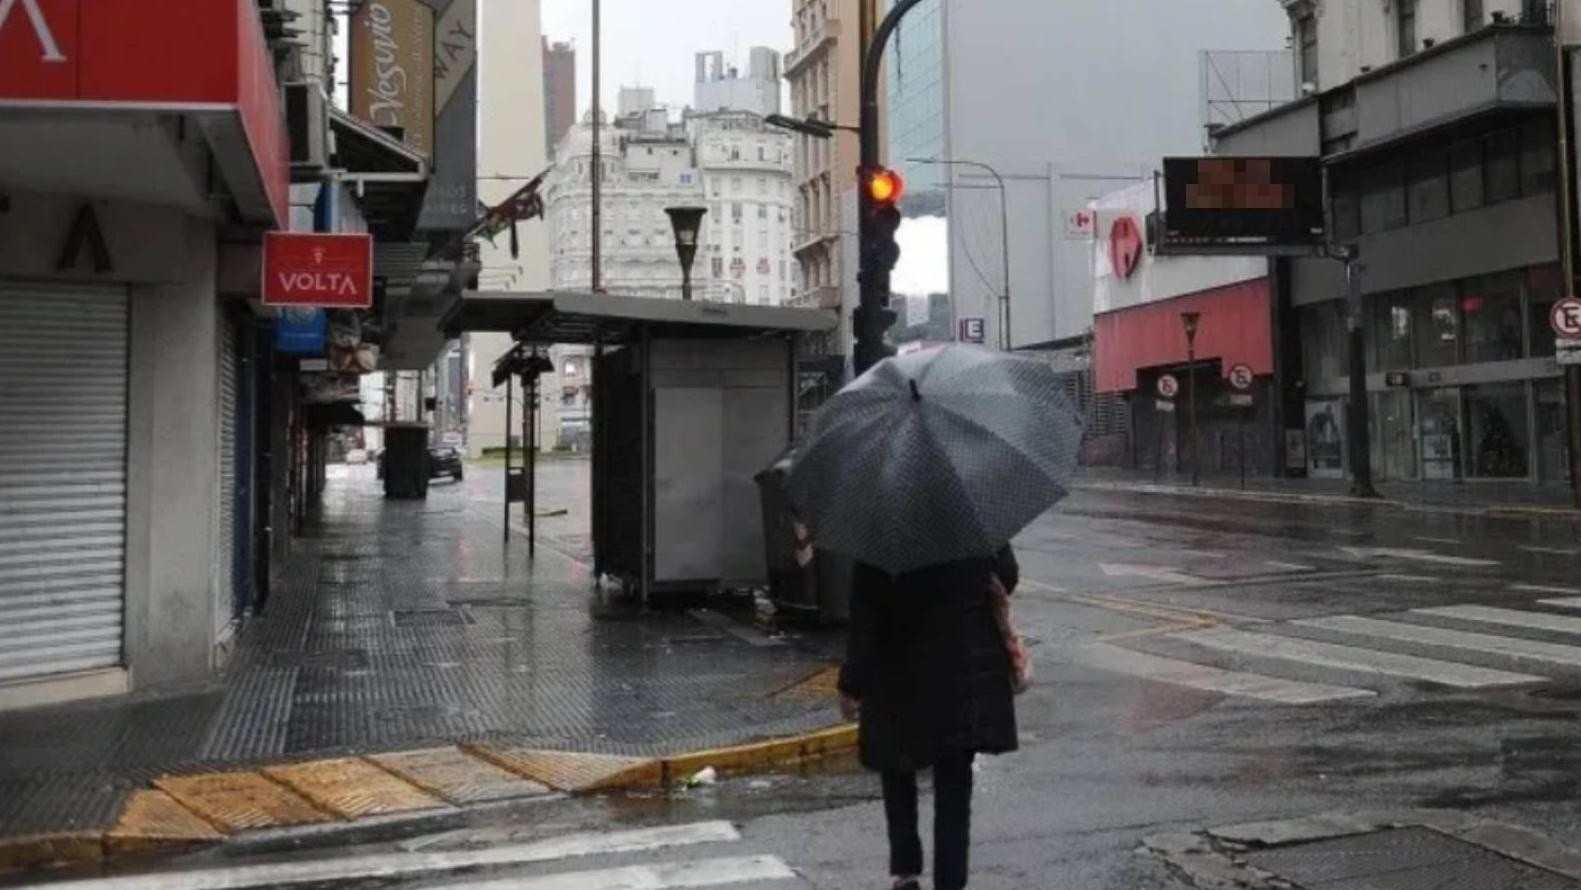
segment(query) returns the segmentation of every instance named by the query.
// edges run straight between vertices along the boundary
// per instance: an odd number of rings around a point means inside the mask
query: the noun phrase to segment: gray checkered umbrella
[[[817,417],[814,432],[799,448],[787,482],[791,498],[818,546],[895,573],[949,561],[994,554],[1030,522],[1064,497],[1077,468],[1083,423],[1049,365],[972,346],[955,345],[885,360],[832,398]]]

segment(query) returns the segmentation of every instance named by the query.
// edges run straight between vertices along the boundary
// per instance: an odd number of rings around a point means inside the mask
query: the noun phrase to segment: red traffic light
[[[892,205],[899,202],[904,193],[904,182],[901,176],[892,170],[879,168],[870,172],[867,178],[866,185],[869,198],[874,202],[881,205]]]

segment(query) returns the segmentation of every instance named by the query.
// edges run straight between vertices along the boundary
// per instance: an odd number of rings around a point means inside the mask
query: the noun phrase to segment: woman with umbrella
[[[1006,601],[1020,578],[1010,539],[1065,495],[1077,464],[1082,425],[1051,368],[1041,363],[967,346],[952,346],[884,361],[828,402],[811,437],[800,447],[788,480],[791,496],[818,546],[856,559],[847,657],[839,680],[843,708],[860,719],[860,760],[881,775],[895,888],[918,889],[924,856],[917,828],[917,772],[933,769],[935,794],[934,878],[938,890],[959,890],[967,885],[973,764],[976,755],[1013,752],[1018,740],[1013,695],[1026,678],[1024,652],[1009,628]]]

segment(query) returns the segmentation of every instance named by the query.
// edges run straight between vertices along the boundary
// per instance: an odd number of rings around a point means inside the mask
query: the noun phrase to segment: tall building
[[[576,70],[576,50],[568,41],[551,43],[544,37],[542,49],[544,64],[543,84],[546,149],[546,157],[552,158],[556,146],[575,124],[577,111]]]
[[[479,200],[492,206],[501,203],[549,165],[546,148],[545,74],[539,0],[484,0],[480,4],[480,93],[478,173]],[[465,365],[470,397],[466,410],[468,452],[474,456],[505,446],[507,438],[520,442],[521,429],[506,430],[506,387],[492,388],[492,364],[515,345],[508,334],[473,333],[465,341]],[[540,220],[520,224],[518,254],[512,257],[508,236],[499,237],[497,244],[481,243],[480,288],[522,292],[542,291],[549,286],[549,240],[547,228]],[[551,430],[556,399],[546,399],[543,428]],[[511,413],[521,418],[520,393],[517,407]],[[546,380],[545,392],[553,389]]]
[[[801,290],[794,303],[803,307],[841,308],[843,292],[854,279],[854,238],[843,234],[854,230],[854,205],[859,149],[856,134],[840,131],[832,139],[822,140],[800,135],[794,137],[798,228],[792,249],[800,271]],[[784,74],[789,81],[793,116],[854,125],[859,117],[860,45],[859,22],[862,5],[874,6],[877,0],[792,0],[796,47],[784,56]],[[822,382],[809,384],[822,392],[839,385],[845,356],[849,355],[849,314],[842,312],[841,330],[807,341],[809,363],[826,359]]]
[[[723,111],[742,111],[764,116],[781,112],[782,72],[780,54],[771,48],[756,47],[750,50],[748,70],[744,75],[734,66],[726,67],[723,53],[716,51],[697,54],[694,110],[700,113]]]
[[[1214,150],[1225,155],[1321,156],[1329,181],[1330,240],[1360,248],[1372,467],[1385,480],[1508,479],[1560,483],[1566,478],[1565,397],[1547,317],[1554,302],[1566,293],[1558,249],[1555,57],[1546,4],[1516,0],[1409,0],[1388,6],[1357,0],[1285,3],[1306,97],[1217,131]],[[1273,260],[1270,315],[1278,324],[1270,370],[1274,383],[1272,430],[1283,470],[1296,474],[1339,477],[1351,471],[1344,430],[1349,410],[1346,285],[1342,264],[1329,259]]]
[[[792,163],[792,137],[786,132],[767,127],[760,116],[743,111],[688,116],[687,125],[692,138],[707,209],[698,261],[698,274],[729,287],[736,301],[759,305],[784,305],[792,299],[797,276],[790,252],[795,238],[794,170]]]
[[[1092,328],[1090,244],[1067,234],[1064,218],[1092,198],[1149,176],[1161,156],[1201,153],[1200,55],[1204,48],[1276,49],[1287,35],[1273,0],[1210,0],[1185,4],[1158,4],[1156,0],[1023,4],[1013,17],[989,4],[947,0],[927,0],[909,13],[886,55],[887,150],[890,162],[907,177],[902,261],[895,278],[934,284],[943,279],[955,320],[981,319],[987,343],[1007,342],[1017,348],[1079,345]]]

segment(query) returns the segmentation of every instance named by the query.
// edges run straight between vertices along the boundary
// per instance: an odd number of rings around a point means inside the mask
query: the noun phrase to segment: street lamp
[[[683,300],[692,301],[692,288],[691,273],[698,247],[699,233],[703,217],[707,212],[707,208],[699,207],[673,207],[665,209],[671,220],[674,233],[677,253],[682,267],[683,277]]]
[[[1001,348],[1007,351],[1012,348],[1011,329],[1011,286],[1010,241],[1008,227],[1008,193],[1004,178],[995,168],[985,163],[970,160],[952,159],[914,158],[907,161],[911,163],[952,166],[966,166],[985,171],[995,179],[1000,196],[1001,228],[1003,243],[1002,259],[1003,267],[1003,287],[1000,316],[1001,322],[1000,342]]]
[[[1192,441],[1192,486],[1200,486],[1200,431],[1198,413],[1197,374],[1195,344],[1201,317],[1200,312],[1189,311],[1180,313],[1187,342],[1188,358],[1188,392]]]

